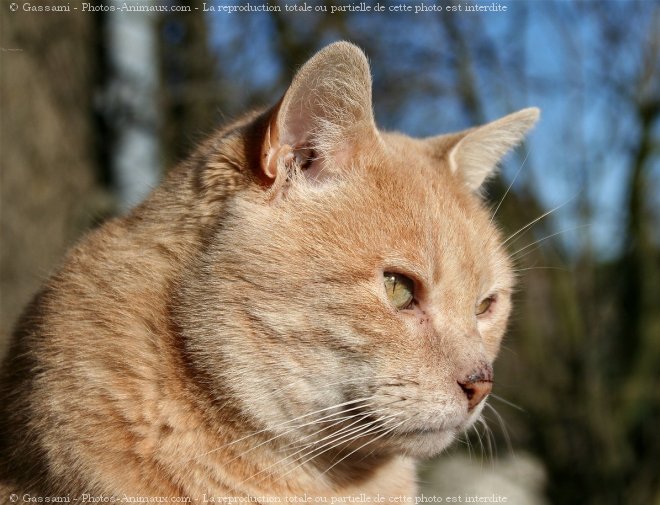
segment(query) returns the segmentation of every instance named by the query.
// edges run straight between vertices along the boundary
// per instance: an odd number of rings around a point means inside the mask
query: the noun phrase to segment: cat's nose
[[[463,379],[457,382],[463,391],[468,401],[468,411],[472,410],[492,391],[493,372],[492,367],[488,364],[484,363]]]

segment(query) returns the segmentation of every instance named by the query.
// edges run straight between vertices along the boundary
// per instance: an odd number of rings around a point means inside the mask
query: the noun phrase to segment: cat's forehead
[[[359,225],[346,228],[346,233],[370,237],[372,247],[378,248],[386,255],[398,256],[426,271],[425,277],[438,278],[449,270],[478,273],[482,270],[488,270],[488,261],[483,261],[484,251],[498,247],[499,235],[490,218],[490,214],[477,195],[466,186],[461,178],[452,173],[442,152],[431,148],[422,140],[395,133],[382,133],[379,144],[359,155],[358,179],[348,184],[348,201],[344,217],[354,222],[354,214],[362,216]]]
[[[412,200],[413,208],[421,205],[428,211],[424,213],[427,219],[443,221],[451,214],[457,214],[475,220],[474,226],[483,224],[484,207],[476,194],[467,187],[463,179],[450,171],[446,150],[438,148],[436,144],[432,146],[423,139],[413,138],[400,133],[380,132],[380,140],[376,156],[372,156],[371,167],[367,168],[376,182],[376,188],[394,190],[403,199]]]

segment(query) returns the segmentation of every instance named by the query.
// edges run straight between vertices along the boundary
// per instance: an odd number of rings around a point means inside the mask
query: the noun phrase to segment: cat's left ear
[[[488,177],[494,173],[497,165],[508,151],[520,144],[527,132],[534,126],[540,115],[540,110],[536,108],[526,108],[485,125],[467,130],[449,137],[455,142],[448,152],[447,157],[451,171],[462,176],[467,186],[473,191],[477,191]]]
[[[276,192],[295,171],[312,180],[321,180],[337,166],[344,164],[350,159],[359,141],[364,142],[370,135],[374,136],[376,131],[372,110],[372,87],[370,69],[365,55],[357,46],[346,42],[338,42],[328,46],[319,52],[299,70],[278,106],[273,111],[262,144],[260,167],[263,176]]]

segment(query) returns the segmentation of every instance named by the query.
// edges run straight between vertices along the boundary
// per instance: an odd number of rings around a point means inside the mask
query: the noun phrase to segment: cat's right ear
[[[487,124],[469,129],[458,133],[436,137],[427,140],[431,146],[447,157],[451,172],[461,176],[467,187],[477,193],[486,179],[494,174],[499,163],[506,153],[518,145],[538,120],[540,113],[539,109],[533,107],[520,110]]]
[[[271,186],[271,192],[276,193],[284,187],[287,180],[296,172],[313,181],[320,181],[342,165],[349,162],[359,137],[369,134],[377,135],[372,111],[371,80],[370,69],[364,53],[358,47],[346,42],[339,42],[328,46],[319,52],[300,69],[279,104],[274,108],[263,138],[260,161],[260,167],[263,177]]]

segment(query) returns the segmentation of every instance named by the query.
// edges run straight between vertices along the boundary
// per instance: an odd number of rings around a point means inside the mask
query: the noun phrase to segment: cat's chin
[[[393,441],[397,449],[403,451],[405,455],[423,459],[430,458],[437,455],[447,448],[455,440],[455,430],[451,429],[443,430],[417,430],[399,434]]]

